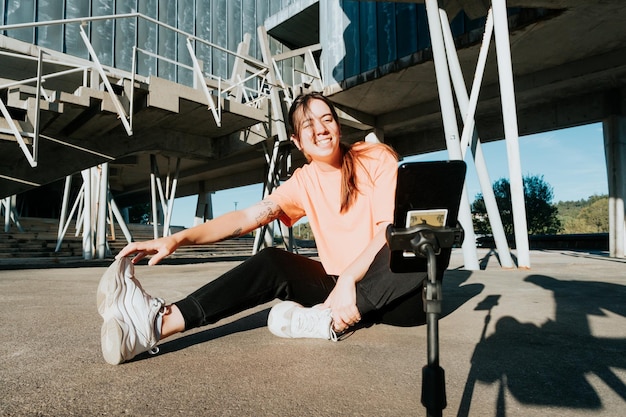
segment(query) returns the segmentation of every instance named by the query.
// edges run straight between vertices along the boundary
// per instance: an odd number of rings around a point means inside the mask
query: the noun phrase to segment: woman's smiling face
[[[303,152],[309,161],[313,161],[325,163],[336,167],[340,165],[340,156],[339,145],[341,133],[339,124],[329,106],[323,101],[319,99],[313,99],[308,102],[308,106],[299,108],[294,116],[294,120],[295,124],[294,129],[295,133],[291,138],[297,148]]]

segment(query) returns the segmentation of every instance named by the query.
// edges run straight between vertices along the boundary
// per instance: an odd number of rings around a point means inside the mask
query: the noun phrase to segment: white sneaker
[[[164,302],[162,299],[152,297],[145,292],[134,276],[134,266],[129,258],[123,258],[116,261],[109,267],[100,280],[97,292],[97,303],[98,311],[104,320],[101,330],[101,345],[104,358],[107,363],[115,365],[131,359],[142,352],[149,351],[157,353],[156,345],[159,341]]]
[[[311,308],[306,308],[299,304],[292,301],[284,301],[273,306],[269,313],[268,322],[268,327],[271,333],[277,336],[285,338],[316,338],[337,341],[337,336],[332,327],[331,309],[322,309],[315,306]]]

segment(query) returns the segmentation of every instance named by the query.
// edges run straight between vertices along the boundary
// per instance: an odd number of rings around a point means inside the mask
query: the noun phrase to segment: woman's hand
[[[175,251],[179,247],[179,242],[172,236],[163,237],[163,238],[142,242],[134,242],[130,243],[117,254],[116,259],[135,254],[137,255],[132,259],[132,263],[136,263],[142,259],[149,255],[153,255],[148,264],[151,265],[155,265],[161,261],[161,260]]]
[[[339,277],[336,286],[331,292],[323,305],[326,308],[330,308],[332,312],[333,326],[334,330],[341,332],[352,326],[360,321],[361,316],[356,306],[356,283],[352,280],[345,278]]]

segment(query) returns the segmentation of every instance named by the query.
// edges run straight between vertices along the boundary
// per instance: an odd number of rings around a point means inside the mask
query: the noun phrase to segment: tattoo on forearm
[[[242,228],[237,228],[237,229],[233,231],[229,237],[226,239],[236,238],[241,236],[242,232]]]
[[[264,208],[259,214],[256,219],[257,226],[259,227],[268,223],[274,220],[279,217],[282,212],[280,208],[272,202],[268,201],[262,201],[258,204]]]

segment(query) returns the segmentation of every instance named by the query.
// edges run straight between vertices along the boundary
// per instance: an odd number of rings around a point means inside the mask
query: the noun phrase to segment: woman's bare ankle
[[[176,305],[172,304],[165,307],[165,312],[162,317],[161,334],[161,340],[174,334],[181,332],[185,330],[185,324],[184,319],[180,311]]]

